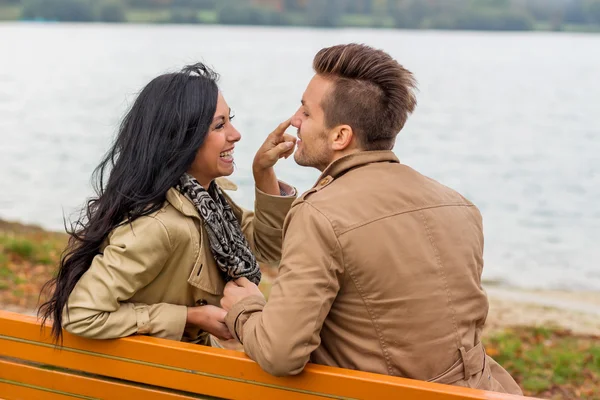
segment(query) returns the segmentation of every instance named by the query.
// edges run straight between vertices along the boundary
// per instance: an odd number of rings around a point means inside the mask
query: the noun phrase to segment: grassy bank
[[[576,336],[567,331],[539,327],[537,328],[519,328],[507,329],[503,332],[488,338],[485,342],[487,353],[504,366],[519,383],[527,395],[550,399],[600,399],[600,338],[589,336]]]
[[[508,328],[497,331],[485,338],[486,351],[506,368],[517,380],[527,395],[551,399],[600,399],[600,337],[575,335],[570,332],[557,329],[520,327],[522,328]],[[67,241],[67,235],[60,233],[48,232],[36,227],[0,221],[0,307],[17,307],[27,310],[35,309],[38,303],[38,296],[42,285],[52,276]],[[268,293],[274,276],[272,271],[265,271],[261,289]]]
[[[52,277],[58,263],[61,253],[67,242],[67,236],[63,234],[45,231],[40,228],[5,222],[0,220],[0,305],[11,305],[31,309],[35,308],[38,302],[39,293],[42,285]]]

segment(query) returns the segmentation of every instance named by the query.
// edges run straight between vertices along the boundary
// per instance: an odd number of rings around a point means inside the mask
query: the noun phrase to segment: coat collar
[[[192,202],[185,196],[180,193],[177,189],[173,187],[168,190],[166,196],[167,201],[177,210],[183,214],[189,217],[196,218],[201,218],[196,208]],[[221,189],[225,190],[236,191],[237,187],[234,183],[225,178],[218,178],[214,181]]]
[[[396,155],[390,150],[382,150],[380,151],[363,151],[346,155],[331,163],[322,173],[314,187],[319,186],[323,186],[351,169],[372,163],[385,162],[399,163],[400,162]]]

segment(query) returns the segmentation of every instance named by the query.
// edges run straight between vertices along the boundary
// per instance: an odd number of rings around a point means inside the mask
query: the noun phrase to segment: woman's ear
[[[332,150],[337,151],[342,151],[351,148],[353,143],[354,134],[352,128],[348,125],[340,125],[333,129],[330,135],[331,142],[331,146]]]

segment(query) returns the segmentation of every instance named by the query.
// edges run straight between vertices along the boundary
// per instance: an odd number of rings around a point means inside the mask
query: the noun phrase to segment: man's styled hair
[[[414,112],[417,102],[415,94],[416,81],[411,73],[385,52],[365,45],[354,44],[338,45],[322,49],[316,55],[313,62],[313,68],[317,74],[334,82],[333,87],[323,100],[322,105],[325,116],[325,124],[329,129],[342,124],[351,126],[357,137],[359,143],[364,150],[391,150],[397,135],[403,127],[410,113]]]

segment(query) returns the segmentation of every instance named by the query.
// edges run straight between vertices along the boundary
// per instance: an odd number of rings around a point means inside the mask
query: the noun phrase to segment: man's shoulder
[[[300,230],[308,234],[309,231],[315,232],[316,231],[333,233],[337,237],[335,216],[328,212],[326,202],[319,201],[318,197],[312,197],[305,193],[306,197],[302,196],[295,200],[284,222],[284,232],[287,234],[290,229],[294,231]]]
[[[457,191],[425,175],[406,165],[380,163],[357,168],[335,178],[331,177],[324,177],[312,188],[301,195],[293,204],[292,210],[302,207],[311,207],[307,212],[315,212],[321,214],[329,221],[336,231],[343,232],[349,227],[365,221],[427,208],[450,206],[467,206],[472,207],[473,203]]]

